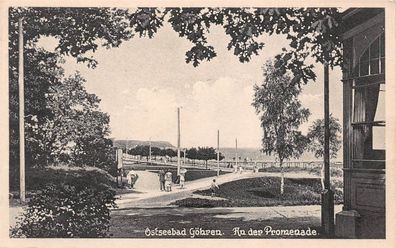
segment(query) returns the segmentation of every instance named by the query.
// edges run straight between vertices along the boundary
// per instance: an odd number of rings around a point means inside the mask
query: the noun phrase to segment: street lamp
[[[178,107],[177,110],[177,141],[177,174],[179,177],[180,173],[180,142],[180,107]]]
[[[327,61],[324,64],[324,125],[325,129],[324,138],[324,184],[325,188],[321,195],[321,221],[323,232],[330,236],[334,234],[334,194],[330,187],[330,164],[329,145],[330,141],[329,116],[329,66]]]
[[[18,39],[19,50],[18,57],[19,55],[18,74],[19,96],[19,149],[20,171],[20,201],[24,203],[26,199],[25,196],[26,192],[25,185],[25,142],[24,111],[24,53],[24,49],[23,24],[23,20],[21,17],[18,21],[19,31],[19,41]]]
[[[217,176],[219,176],[220,167],[219,163],[220,165],[219,161],[220,163],[220,158],[219,143],[219,130],[217,130]]]
[[[152,155],[151,157],[152,151],[152,147],[151,138],[150,136],[149,143],[149,162],[151,166],[152,162]]]

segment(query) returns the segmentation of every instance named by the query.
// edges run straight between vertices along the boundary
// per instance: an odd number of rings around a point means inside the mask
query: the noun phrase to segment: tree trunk
[[[281,181],[280,190],[280,194],[283,195],[284,191],[284,170],[282,164],[282,160],[280,160],[281,176]]]
[[[206,159],[205,164],[207,170],[208,168],[208,164]]]

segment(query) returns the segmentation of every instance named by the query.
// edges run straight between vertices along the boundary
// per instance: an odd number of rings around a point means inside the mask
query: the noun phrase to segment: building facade
[[[343,41],[343,118],[344,207],[342,212],[336,214],[336,236],[347,238],[385,238],[385,123],[385,9],[360,8],[345,10],[343,18],[344,28],[342,37]]]

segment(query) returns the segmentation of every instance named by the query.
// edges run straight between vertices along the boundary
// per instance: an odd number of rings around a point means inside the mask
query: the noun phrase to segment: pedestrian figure
[[[136,173],[132,175],[131,182],[131,188],[134,188],[134,186],[139,177],[137,173]]]
[[[126,174],[127,182],[127,187],[129,187],[130,189],[131,185],[131,180],[132,174],[132,170],[130,171]],[[125,177],[125,172],[124,175]]]
[[[239,171],[241,175],[243,171],[243,167],[241,166],[239,166]]]
[[[165,191],[167,192],[172,191],[171,187],[172,183],[172,173],[169,171],[168,170],[165,174]]]
[[[184,187],[185,179],[185,175],[184,174],[180,174],[180,183],[179,184],[181,189],[185,188]]]
[[[258,173],[258,167],[256,162],[254,165],[254,172],[253,170],[254,173]]]
[[[185,177],[187,170],[184,168],[183,167],[180,171],[179,182],[180,188],[184,188],[185,182]]]
[[[219,189],[219,187],[216,183],[216,179],[213,179],[211,186],[210,185],[211,191],[211,196],[214,197],[217,189]]]
[[[165,189],[165,171],[162,169],[160,170],[158,176],[159,174],[160,189],[162,191],[166,190]]]
[[[135,184],[138,178],[138,175],[132,170],[130,170],[127,175],[126,177],[127,177],[128,186],[132,189],[133,187],[134,189],[134,184]]]

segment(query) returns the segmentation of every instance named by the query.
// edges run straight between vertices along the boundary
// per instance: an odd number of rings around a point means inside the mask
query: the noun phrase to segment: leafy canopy
[[[201,160],[207,161],[213,159],[217,159],[217,150],[212,147],[198,147],[196,157],[196,159]],[[225,157],[220,153],[219,159],[221,160]]]
[[[51,36],[58,39],[57,51],[62,55],[70,55],[82,62],[87,62],[89,66],[95,67],[97,62],[92,56],[88,56],[87,52],[95,52],[99,45],[107,47],[117,47],[123,42],[136,36],[152,38],[166,22],[170,23],[175,32],[189,40],[193,45],[191,49],[186,52],[186,62],[197,66],[201,61],[213,59],[216,55],[214,47],[208,44],[207,35],[210,31],[210,26],[217,25],[222,26],[230,39],[227,48],[243,62],[247,62],[263,48],[265,44],[258,41],[258,37],[264,34],[283,34],[290,42],[289,47],[279,54],[277,67],[284,73],[288,70],[292,72],[294,83],[305,83],[316,77],[312,69],[312,65],[306,65],[306,59],[310,53],[317,62],[328,63],[332,66],[340,65],[341,59],[341,45],[340,34],[341,14],[337,8],[143,8],[131,9],[109,8],[10,8],[10,32],[13,36],[17,35],[16,25],[18,17],[24,17],[24,24],[28,44],[36,43],[41,36]],[[15,45],[16,37],[11,41]]]
[[[308,140],[309,138],[309,143],[308,150],[314,153],[315,157],[319,158],[323,157],[324,153],[324,134],[325,130],[324,125],[324,119],[316,119],[310,127],[307,136]],[[337,158],[337,153],[340,148],[341,144],[341,126],[338,119],[330,115],[329,122],[330,137],[329,135],[330,143],[330,154],[331,158]]]

